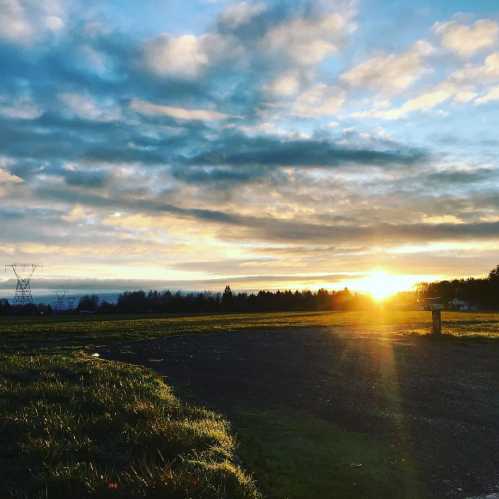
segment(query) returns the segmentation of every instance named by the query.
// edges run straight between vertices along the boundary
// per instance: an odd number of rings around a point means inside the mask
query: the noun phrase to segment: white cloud
[[[343,105],[345,100],[345,92],[339,88],[320,83],[315,85],[298,96],[293,105],[291,113],[297,116],[306,117],[313,117],[335,115]]]
[[[475,103],[479,105],[495,101],[499,101],[499,86],[494,86],[496,87],[491,88],[486,94],[476,100]]]
[[[56,32],[60,30],[64,27],[64,22],[60,17],[54,16],[47,16],[44,20],[45,27],[50,31],[55,32]]]
[[[429,71],[425,64],[425,58],[433,52],[432,46],[428,43],[424,41],[418,41],[406,52],[399,54],[382,54],[374,57],[342,74],[341,79],[353,87],[361,87],[388,94],[394,94],[399,93],[410,86],[424,74]]]
[[[61,217],[64,220],[71,223],[78,223],[91,222],[95,223],[96,215],[95,211],[80,205],[74,205],[70,210],[70,211]]]
[[[271,82],[265,87],[268,93],[274,96],[281,97],[289,97],[295,95],[299,91],[300,85],[300,80],[297,74],[292,72],[288,72],[279,76]]]
[[[233,29],[248,23],[253,18],[266,10],[266,4],[259,2],[253,3],[244,1],[229,6],[221,13],[220,20],[223,24]]]
[[[499,52],[494,52],[486,57],[483,64],[479,65],[468,65],[452,74],[451,77],[455,82],[471,83],[475,84],[478,83],[495,81],[499,80]]]
[[[477,97],[478,93],[470,89],[464,89],[462,90],[456,90],[455,94],[453,97],[454,101],[455,101],[462,104],[464,104],[472,101]]]
[[[254,125],[241,125],[237,126],[231,125],[230,128],[236,128],[245,134],[251,137],[258,137],[262,135],[276,136],[288,139],[311,139],[311,134],[302,130],[297,130],[292,128],[288,128],[277,122],[271,121],[265,121]]]
[[[60,0],[49,0],[45,1],[35,0],[0,0],[0,37],[14,43],[19,43],[24,44],[33,42],[39,36],[50,32],[54,33],[59,31],[64,27],[65,9],[64,3]]]
[[[195,79],[202,75],[207,69],[222,61],[244,64],[251,60],[251,52],[255,51],[258,57],[283,59],[303,68],[318,64],[326,57],[338,51],[343,45],[347,36],[356,28],[353,19],[355,12],[347,0],[345,7],[334,12],[316,8],[305,17],[297,17],[278,23],[268,29],[263,36],[255,40],[246,40],[231,34],[225,29],[200,35],[188,34],[177,36],[164,33],[145,44],[143,52],[145,68],[161,77],[172,77],[184,79]],[[219,27],[237,28],[251,21],[251,19],[267,9],[263,3],[240,2],[227,8],[219,16]]]
[[[0,168],[0,183],[2,184],[11,183],[15,184],[19,183],[22,183],[23,181],[21,178],[14,175],[2,168]]]
[[[108,99],[98,102],[93,98],[86,94],[82,94],[71,92],[66,92],[58,95],[58,99],[64,104],[66,112],[83,119],[95,121],[106,122],[118,121],[122,117],[120,108]]]
[[[14,119],[32,120],[41,116],[43,112],[30,98],[26,97],[19,98],[14,100],[4,97],[0,97],[0,115],[3,116]]]
[[[212,64],[223,59],[229,59],[239,53],[240,48],[231,38],[215,34],[205,34],[198,36],[188,34],[174,37],[167,34],[163,34],[148,43],[144,46],[145,65],[150,71],[160,76],[168,77],[168,76],[186,79],[195,79]]]
[[[477,52],[491,47],[495,45],[498,39],[499,33],[499,27],[496,22],[488,19],[481,19],[469,26],[452,21],[441,23],[436,23],[433,27],[434,32],[441,37],[441,42],[442,46],[456,53],[462,57],[469,57],[473,55]]]
[[[101,74],[103,75],[112,68],[112,63],[107,56],[103,53],[97,50],[89,45],[82,45],[79,49],[79,53],[81,54],[82,60],[86,62],[97,74]]]
[[[404,103],[400,108],[387,111],[386,113],[387,117],[399,118],[415,111],[423,111],[432,109],[453,97],[456,91],[455,88],[446,84],[440,84],[426,92]]]
[[[176,37],[172,37],[168,35],[162,35],[147,45],[145,51],[147,65],[152,71],[161,75],[171,75],[190,78],[197,76],[200,71],[208,65],[208,57],[199,38],[193,35],[184,35]]]
[[[360,118],[367,117],[394,120],[402,118],[413,112],[422,111],[429,111],[448,101],[453,100],[460,103],[470,102],[476,97],[476,93],[469,89],[456,86],[452,81],[444,81],[423,93],[407,101],[398,108],[384,109],[376,108],[366,111],[353,113],[351,117]]]
[[[164,105],[160,105],[138,99],[133,99],[130,104],[130,108],[135,111],[147,115],[159,115],[168,116],[178,120],[199,120],[203,121],[218,120],[223,120],[230,117],[226,114],[211,110],[201,109],[191,109]]]
[[[8,195],[9,191],[9,187],[13,185],[23,183],[22,179],[12,174],[6,170],[1,167],[2,164],[8,164],[8,161],[1,161],[5,158],[0,157],[0,199]]]
[[[276,26],[267,33],[261,43],[262,50],[277,54],[285,55],[298,65],[306,66],[318,64],[327,57],[337,52],[343,45],[347,36],[357,28],[352,20],[354,13],[350,8],[340,12],[331,12],[309,18],[296,18]]]

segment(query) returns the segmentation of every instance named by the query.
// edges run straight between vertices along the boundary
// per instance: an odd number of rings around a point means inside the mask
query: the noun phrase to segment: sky
[[[173,287],[185,289],[220,289],[227,283],[236,289],[356,286],[382,271],[396,275],[405,289],[417,281],[485,275],[498,263],[499,233],[499,5],[496,0],[296,0],[292,1],[142,0],[0,0],[0,263],[26,262],[44,265],[36,274],[45,287]],[[12,274],[3,274],[0,289],[12,286]]]

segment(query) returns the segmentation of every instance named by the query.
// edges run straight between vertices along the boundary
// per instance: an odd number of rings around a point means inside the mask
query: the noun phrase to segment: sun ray
[[[388,272],[383,269],[377,269],[370,272],[365,278],[357,280],[353,287],[358,291],[368,293],[377,301],[383,301],[401,291],[405,291],[410,289],[416,284],[417,280],[414,276],[399,274],[393,274]]]

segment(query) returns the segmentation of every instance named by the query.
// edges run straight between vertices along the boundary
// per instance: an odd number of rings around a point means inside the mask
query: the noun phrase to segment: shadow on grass
[[[414,464],[401,448],[391,446],[369,434],[344,431],[332,423],[308,414],[295,413],[287,411],[241,411],[232,419],[240,444],[239,453],[244,463],[253,473],[259,487],[267,499],[302,499],[306,497],[336,499],[378,499],[419,499],[427,497]]]
[[[444,333],[439,335],[435,335],[430,333],[426,334],[422,334],[417,332],[409,332],[399,335],[402,336],[407,337],[430,344],[439,344],[443,345],[447,344],[451,345],[482,344],[489,344],[499,347],[499,334],[475,333],[468,334],[454,333]]]

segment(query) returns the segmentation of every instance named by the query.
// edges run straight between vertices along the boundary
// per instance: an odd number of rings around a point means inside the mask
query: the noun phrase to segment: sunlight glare
[[[406,291],[412,288],[416,282],[413,276],[392,274],[387,272],[382,269],[378,269],[370,272],[365,278],[358,280],[355,284],[355,289],[362,292],[368,293],[377,301],[382,301],[401,291]]]

